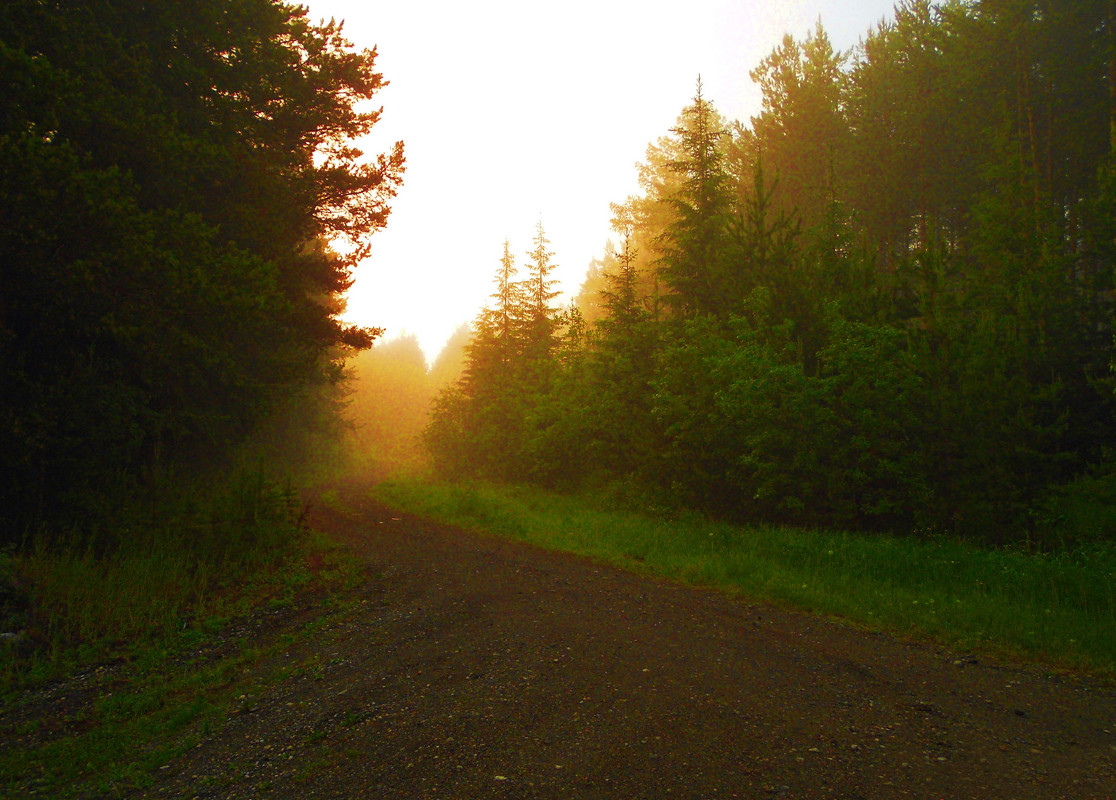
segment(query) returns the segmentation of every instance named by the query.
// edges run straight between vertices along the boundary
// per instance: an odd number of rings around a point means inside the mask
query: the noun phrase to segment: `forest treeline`
[[[699,88],[672,131],[649,147],[639,171],[641,194],[614,206],[614,243],[591,270],[575,306],[557,308],[550,250],[541,224],[521,272],[506,243],[490,304],[475,322],[464,378],[437,398],[424,441],[444,473],[606,491],[651,505],[692,507],[728,519],[897,531],[943,532],[1003,542],[1036,536],[1051,541],[1113,535],[1116,524],[1116,421],[1113,391],[1113,268],[1116,251],[1116,29],[1110,0],[990,0],[936,4],[907,0],[847,54],[834,51],[821,24],[801,41],[788,36],[750,75],[763,91],[762,111],[745,124],[725,121]]]
[[[345,469],[375,478],[413,476],[427,471],[427,459],[420,437],[429,421],[431,404],[440,390],[455,383],[463,373],[466,347],[471,335],[470,325],[461,326],[452,334],[430,367],[416,336],[403,333],[358,354],[346,362],[346,378],[338,400],[341,404],[340,420],[343,424],[334,461],[343,465]]]
[[[337,319],[353,266],[368,253],[370,235],[384,226],[404,165],[402,145],[368,162],[351,142],[374,126],[380,111],[364,109],[385,82],[375,68],[375,51],[354,49],[337,22],[311,23],[304,8],[272,0],[153,3],[87,0],[65,4],[7,0],[0,7],[0,376],[0,539],[12,541],[41,526],[94,528],[108,524],[135,491],[165,475],[219,463],[272,413],[317,398],[316,389],[340,378],[342,357],[369,346],[379,330],[344,325]]]

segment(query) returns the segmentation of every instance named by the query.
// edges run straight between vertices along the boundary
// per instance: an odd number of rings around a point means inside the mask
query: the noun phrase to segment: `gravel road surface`
[[[359,600],[262,666],[285,675],[247,697],[218,732],[160,771],[155,785],[136,797],[233,798],[787,798],[1106,799],[1116,798],[1116,690],[1071,676],[1048,676],[1039,668],[997,663],[800,614],[620,571],[584,559],[457,531],[349,498],[351,513],[319,508],[313,524],[346,542],[369,566]]]

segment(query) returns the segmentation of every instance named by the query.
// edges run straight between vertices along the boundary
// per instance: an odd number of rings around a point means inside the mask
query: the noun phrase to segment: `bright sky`
[[[760,96],[747,74],[779,44],[785,31],[804,39],[819,16],[836,49],[849,49],[879,20],[892,17],[893,0],[576,0],[545,4],[527,0],[392,0],[305,0],[312,18],[343,18],[347,37],[359,47],[378,48],[377,68],[391,84],[376,97],[384,109],[383,119],[362,147],[373,155],[400,138],[406,143],[407,171],[386,229],[374,237],[372,255],[358,268],[345,317],[355,323],[386,327],[388,339],[405,332],[415,334],[431,362],[457,326],[472,320],[487,301],[506,237],[521,267],[541,219],[555,255],[556,276],[567,295],[576,294],[591,260],[602,255],[609,237],[610,205],[637,192],[635,163],[642,161],[648,145],[667,133],[693,95],[699,73],[705,95],[727,119],[746,121],[759,111]]]

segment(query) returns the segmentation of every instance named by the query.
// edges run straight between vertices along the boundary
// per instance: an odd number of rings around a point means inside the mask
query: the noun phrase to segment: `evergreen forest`
[[[366,106],[384,84],[372,51],[354,48],[338,22],[312,23],[305,8],[268,0],[166,2],[9,0],[0,6],[0,426],[0,544],[18,544],[46,532],[72,533],[102,552],[129,543],[129,508],[202,481],[222,483],[246,440],[268,427],[279,429],[276,420],[328,423],[344,359],[371,344],[380,331],[338,321],[353,268],[369,251],[371,235],[384,226],[405,165],[401,142],[380,157],[366,158],[351,142],[374,127],[381,113]]]
[[[343,24],[282,0],[1,0],[0,5],[0,796],[384,796],[442,789],[451,796],[643,791],[707,797],[706,784],[793,796],[894,796],[897,786],[970,787],[1004,776],[1054,797],[1062,774],[1104,783],[1112,741],[1105,718],[1116,654],[1116,0],[903,0],[850,51],[835,50],[821,20],[803,37],[787,36],[749,72],[762,100],[749,120],[726,119],[696,74],[674,94],[647,80],[669,104],[635,172],[633,195],[595,204],[580,141],[559,159],[541,142],[552,90],[517,97],[500,82],[525,52],[577,103],[581,131],[594,148],[608,119],[588,97],[595,81],[618,93],[620,69],[550,63],[528,35],[572,5],[490,22],[491,5],[360,6],[371,34],[419,52],[396,63],[402,111],[431,110],[429,129],[402,126],[437,195],[407,248],[379,247],[390,218],[403,231],[404,143],[380,144],[384,79],[376,51],[351,42]],[[357,266],[443,278],[470,273],[478,253],[460,231],[492,240],[488,304],[429,360],[418,336],[345,321]],[[558,284],[564,257],[543,221],[523,232],[487,228],[497,201],[534,209],[498,176],[539,178],[545,158],[576,178],[576,203],[599,206],[602,250],[573,291]],[[387,298],[422,326],[456,299],[456,282],[432,280]],[[482,159],[462,125],[500,143]],[[741,19],[764,20],[765,4],[737,0]],[[643,747],[654,735],[664,757],[649,774]],[[677,709],[690,706],[702,736],[677,725]],[[554,706],[553,698],[584,699],[581,717]],[[450,35],[467,57],[435,52]],[[804,694],[796,676],[818,679],[819,694]],[[434,158],[429,143],[450,144],[450,161]]]
[[[1113,273],[1116,241],[1116,32],[1109,0],[984,0],[969,2],[903,0],[891,21],[881,23],[850,52],[835,52],[821,23],[801,41],[788,35],[750,74],[762,92],[762,111],[745,123],[722,118],[700,83],[672,129],[649,146],[638,173],[641,193],[613,205],[613,235],[604,257],[593,264],[574,304],[561,309],[552,273],[556,260],[541,222],[524,256],[504,242],[489,305],[474,322],[463,378],[438,396],[424,438],[435,466],[443,475],[529,483],[561,490],[588,490],[644,508],[694,509],[719,519],[886,532],[955,535],[985,542],[1057,547],[1116,534],[1116,422],[1113,374]]]

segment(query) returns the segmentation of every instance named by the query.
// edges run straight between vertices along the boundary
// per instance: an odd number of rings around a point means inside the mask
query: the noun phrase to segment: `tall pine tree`
[[[702,94],[700,78],[692,103],[683,112],[680,126],[672,130],[679,139],[679,158],[668,165],[679,178],[678,188],[666,199],[675,213],[657,242],[659,275],[672,292],[664,299],[683,317],[704,313],[724,313],[732,300],[728,280],[732,251],[727,225],[730,211],[730,192],[722,145],[727,134],[720,116]]]

